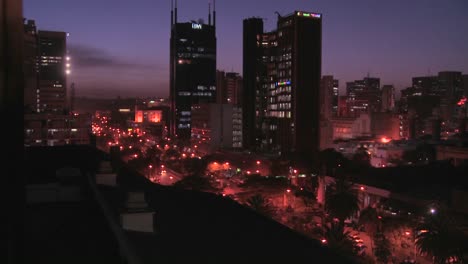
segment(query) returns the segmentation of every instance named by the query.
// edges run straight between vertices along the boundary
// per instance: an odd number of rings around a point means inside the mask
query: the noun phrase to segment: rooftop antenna
[[[209,1],[208,6],[209,10],[208,19],[208,25],[211,25],[211,4]]]
[[[171,0],[171,27],[174,23],[174,13],[173,15],[174,11],[173,13],[174,6],[174,2],[175,1]]]
[[[215,11],[216,5],[215,7],[216,0],[213,0],[213,25],[215,28],[216,24],[216,9]]]
[[[176,25],[177,21],[177,0],[175,0],[175,7],[174,14],[175,18],[174,22]]]

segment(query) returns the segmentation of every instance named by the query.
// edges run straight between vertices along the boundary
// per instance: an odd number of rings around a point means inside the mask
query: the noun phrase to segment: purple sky
[[[394,0],[388,1],[360,0],[218,0],[216,4],[217,9],[218,69],[242,72],[242,19],[254,16],[265,18],[266,30],[272,30],[276,23],[275,10],[284,15],[298,10],[323,13],[323,63],[322,74],[333,74],[339,79],[341,88],[349,81],[363,78],[369,71],[371,76],[381,77],[381,84],[393,84],[399,89],[410,86],[412,76],[423,76],[443,70],[457,70],[468,74],[468,0]],[[72,59],[72,70],[71,81],[76,82],[76,95],[81,96],[99,97],[132,96],[168,96],[169,70],[170,0],[24,0],[24,17],[34,19],[39,29],[70,32],[68,43]],[[183,22],[200,18],[207,20],[208,0],[179,0],[179,21]]]

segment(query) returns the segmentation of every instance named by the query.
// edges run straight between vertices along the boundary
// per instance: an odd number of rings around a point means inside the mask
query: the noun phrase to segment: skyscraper
[[[243,140],[242,144],[244,148],[249,149],[255,148],[257,135],[256,125],[258,126],[257,122],[256,99],[260,89],[260,69],[262,65],[262,48],[259,44],[263,33],[263,20],[260,18],[251,18],[243,20],[243,83],[242,106],[242,122]]]
[[[241,95],[242,89],[242,77],[238,73],[232,72],[217,71],[216,79],[217,87],[217,96],[216,103],[221,104],[228,104],[236,106],[240,106],[242,101]]]
[[[216,101],[216,37],[215,32],[216,14],[213,10],[213,23],[211,23],[211,13],[209,13],[208,24],[204,24],[203,20],[180,23],[177,22],[177,5],[174,10],[171,10],[171,28],[170,51],[170,85],[171,117],[170,134],[179,138],[188,140],[191,136],[191,110],[192,104],[207,103],[211,103]]]
[[[332,110],[333,116],[336,116],[338,112],[338,106],[339,88],[339,80],[335,79],[333,81],[333,93],[332,106]]]
[[[224,101],[225,103],[237,106],[241,104],[242,81],[242,78],[238,73],[232,72],[227,72],[225,76],[225,80]]]
[[[337,82],[338,81],[333,79],[333,76],[327,75],[326,75],[322,77],[321,82],[320,89],[321,87],[321,92],[320,94],[321,98],[320,102],[321,108],[320,112],[321,112],[322,119],[329,119],[332,117],[333,113],[334,105],[333,106],[335,95],[335,81]],[[337,97],[336,100],[337,102]]]
[[[395,106],[395,94],[394,96],[395,90],[393,85],[384,85],[382,88],[382,103],[381,110],[382,112],[393,111],[393,110]]]
[[[308,158],[314,158],[319,148],[320,85],[321,71],[321,55],[322,15],[308,12],[297,11],[286,16],[278,15],[277,30],[263,34],[263,22],[257,18],[244,19],[244,97],[245,117],[243,121],[248,123],[245,133],[252,133],[249,128],[264,116],[266,120],[261,122],[264,134],[267,130],[269,134],[264,142],[272,149],[276,149],[282,152],[291,152],[302,153]],[[266,102],[266,108],[254,110],[253,98]],[[256,102],[257,107],[260,102]]]
[[[332,127],[331,118],[336,115],[334,102],[336,101],[336,109],[337,111],[338,95],[338,80],[336,80],[330,75],[322,76],[320,86],[320,149],[325,149],[331,147],[333,130]]]
[[[38,63],[37,65],[39,51],[38,46],[38,39],[36,26],[34,20],[26,20],[24,26],[24,100],[25,112],[37,112],[40,106],[37,102],[37,97],[41,95],[37,93],[38,89]]]
[[[439,85],[439,84],[437,76],[425,76],[421,77],[413,77],[412,80],[412,87],[414,91],[412,95],[438,95]]]
[[[359,115],[361,113],[376,112],[380,111],[381,104],[381,100],[380,79],[376,78],[366,77],[364,79],[346,83],[347,94],[349,102],[351,114],[355,115]]]
[[[38,30],[39,50],[39,77],[37,98],[37,112],[44,112],[58,114],[63,114],[66,110],[66,106],[67,102],[66,98],[67,94],[67,88],[66,75],[70,72],[66,65],[69,65],[69,57],[67,56],[66,39],[66,32],[50,31],[46,31]]]

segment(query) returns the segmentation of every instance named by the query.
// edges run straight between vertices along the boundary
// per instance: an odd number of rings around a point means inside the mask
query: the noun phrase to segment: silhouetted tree
[[[352,256],[354,255],[354,243],[351,239],[349,232],[344,230],[344,226],[336,222],[332,222],[329,227],[324,225],[323,236],[326,241],[326,245],[333,250],[337,251],[345,255]]]
[[[360,212],[359,220],[359,224],[364,226],[364,229],[371,237],[375,235],[379,229],[379,223],[378,215],[376,209],[369,206],[364,209]]]
[[[335,171],[338,167],[342,167],[344,166],[346,162],[346,158],[344,157],[342,153],[338,152],[334,149],[333,148],[329,148],[324,150],[319,153],[319,169],[321,174],[326,175],[334,176],[335,175]]]
[[[246,202],[249,207],[263,215],[269,216],[273,213],[273,209],[270,203],[262,195],[258,194],[257,195],[251,196]]]
[[[424,222],[416,230],[424,230],[424,232],[419,232],[416,237],[416,245],[420,251],[432,255],[435,263],[445,263],[452,258],[462,259],[464,253],[468,248],[466,239],[454,220],[449,216],[447,210],[439,206],[434,213],[430,214],[424,218]]]
[[[351,182],[346,181],[344,177],[341,177],[336,179],[335,183],[330,184],[327,188],[325,196],[325,209],[331,216],[339,219],[340,224],[344,226],[345,219],[351,216],[359,210],[359,202],[357,194]]]
[[[215,188],[208,178],[204,177],[200,175],[192,174],[175,183],[173,186],[177,188],[189,189],[192,190],[209,192],[213,192],[217,191],[217,188]]]
[[[377,260],[382,263],[387,263],[391,255],[390,246],[390,244],[388,240],[384,235],[383,233],[376,233],[373,237],[374,242],[375,246],[374,250],[374,254]]]

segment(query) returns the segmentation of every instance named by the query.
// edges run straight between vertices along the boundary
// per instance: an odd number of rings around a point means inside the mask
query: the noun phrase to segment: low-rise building
[[[66,115],[44,114],[39,114],[36,113],[32,114],[24,114],[24,144],[30,146],[48,146],[71,145],[83,145],[90,144],[91,122],[91,116],[82,114]]]
[[[192,135],[192,139],[199,143],[202,149],[205,145],[209,152],[222,148],[242,148],[242,111],[240,107],[228,104],[200,104],[192,106],[192,126],[191,131]]]
[[[340,139],[349,139],[363,137],[371,135],[371,122],[369,114],[362,114],[357,117],[336,117],[331,119],[333,130],[333,140]]]

